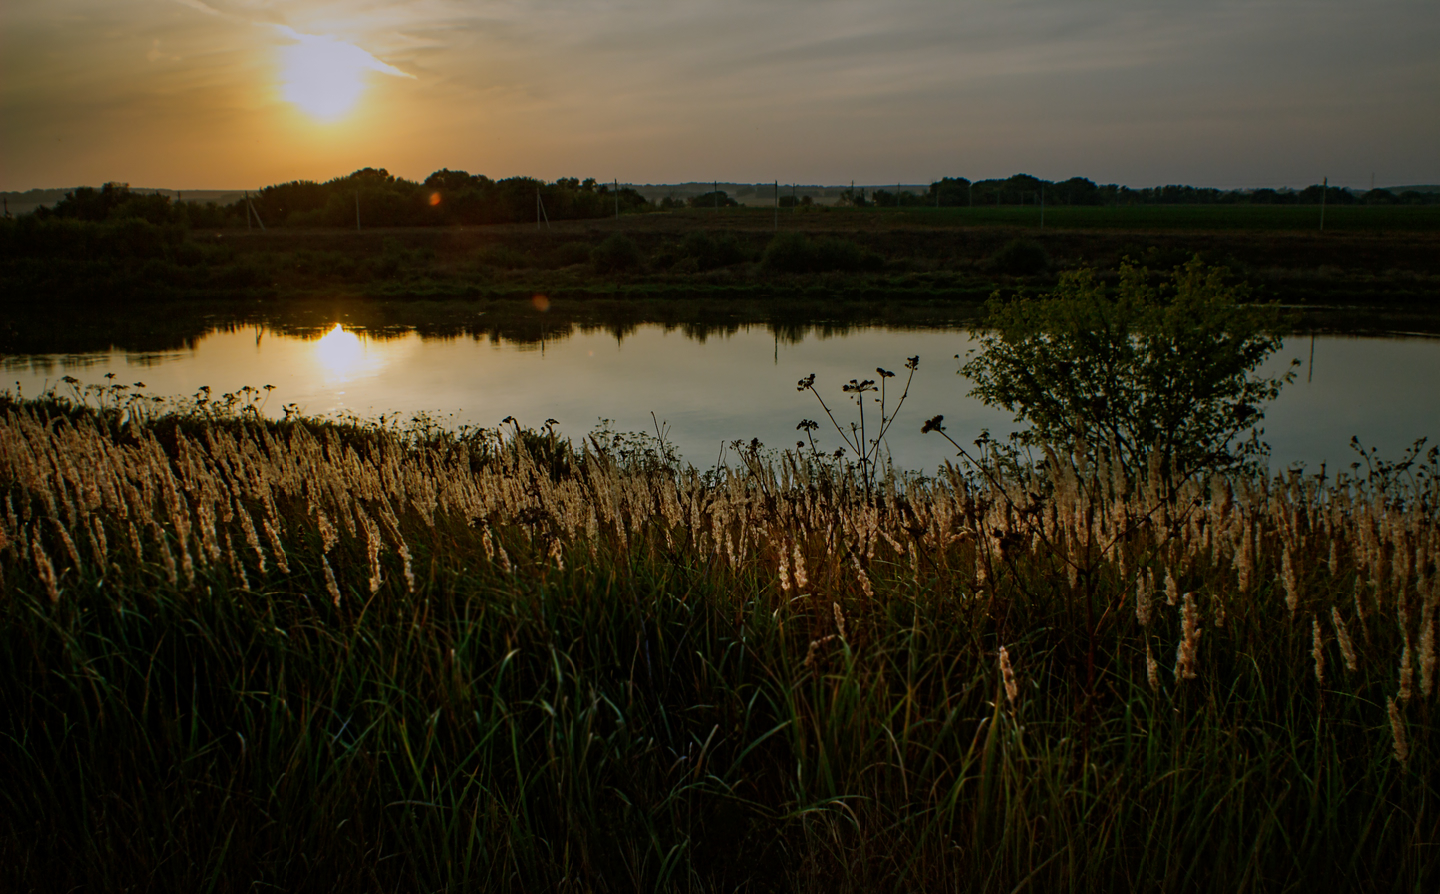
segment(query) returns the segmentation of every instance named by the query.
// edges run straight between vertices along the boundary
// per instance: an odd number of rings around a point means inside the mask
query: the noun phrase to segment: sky
[[[596,0],[6,0],[0,10],[0,190],[121,182],[174,189],[240,189],[296,179],[324,180],[369,165],[417,180],[442,167],[499,176],[592,177],[632,182],[927,183],[941,176],[1004,177],[1019,171],[1054,180],[1077,176],[1135,186],[1302,187],[1326,177],[1342,187],[1440,182],[1440,2],[1432,0]]]

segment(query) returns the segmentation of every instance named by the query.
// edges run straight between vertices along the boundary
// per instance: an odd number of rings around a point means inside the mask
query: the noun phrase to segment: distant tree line
[[[684,199],[669,197],[655,205],[633,188],[567,177],[550,182],[522,176],[499,180],[444,168],[417,182],[394,176],[382,168],[366,168],[323,182],[299,180],[267,186],[248,197],[228,204],[175,201],[170,196],[133,191],[125,184],[109,183],[99,188],[82,187],[69,192],[52,207],[41,207],[19,218],[40,222],[49,220],[95,222],[142,220],[154,225],[186,228],[267,227],[356,227],[386,227],[465,225],[531,222],[539,215],[551,221],[602,218],[620,214],[685,207],[700,209],[737,206],[736,200],[719,190]],[[1260,205],[1318,205],[1322,202],[1333,205],[1440,205],[1440,192],[1372,190],[1362,193],[1314,184],[1304,189],[1224,190],[1178,185],[1136,189],[1116,184],[1099,185],[1081,176],[1053,183],[1022,173],[1008,178],[972,181],[962,177],[945,177],[930,184],[928,192],[846,189],[838,204],[856,207],[995,206],[1039,204],[1085,206],[1241,204]],[[812,204],[808,198],[780,197],[781,206]]]
[[[1381,188],[1359,194],[1334,186],[1326,188],[1316,184],[1301,190],[1276,189],[1230,190],[1174,185],[1135,189],[1117,184],[1098,185],[1087,178],[1075,177],[1057,182],[1019,173],[1008,178],[972,181],[962,177],[946,177],[931,183],[927,194],[879,189],[867,196],[865,190],[846,189],[839,200],[841,205],[887,207],[922,206],[952,207],[1041,204],[1053,205],[1098,206],[1239,204],[1287,205],[1319,205],[1322,201],[1334,205],[1440,205],[1440,192],[1403,191],[1397,194]]]
[[[382,168],[365,168],[325,182],[297,181],[271,185],[228,205],[174,201],[169,196],[131,191],[127,185],[111,183],[100,188],[82,187],[70,192],[52,207],[39,207],[28,216],[40,221],[52,219],[97,222],[140,219],[156,225],[174,224],[204,228],[247,226],[286,227],[355,227],[358,221],[364,227],[428,226],[530,222],[540,217],[551,221],[600,218],[655,209],[653,205],[631,187],[615,189],[594,179],[562,178],[551,183],[525,176],[496,180],[462,171],[438,170],[421,183],[397,177]]]

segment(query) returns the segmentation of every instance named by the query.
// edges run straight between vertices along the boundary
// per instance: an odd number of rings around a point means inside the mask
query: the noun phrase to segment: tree
[[[1015,413],[1015,420],[1031,426],[1016,436],[1022,444],[1052,444],[1120,464],[1131,481],[1146,477],[1153,461],[1166,481],[1243,462],[1264,450],[1255,427],[1263,417],[1262,404],[1274,398],[1295,373],[1274,379],[1257,372],[1262,363],[1281,346],[1279,314],[1273,306],[1251,304],[1244,286],[1227,285],[1225,268],[1208,268],[1196,259],[1175,270],[1166,284],[1153,285],[1148,269],[1124,265],[1112,296],[1089,269],[1063,274],[1055,291],[1042,299],[991,300],[981,351],[959,370],[976,384],[970,395]],[[1250,439],[1238,440],[1247,429]]]

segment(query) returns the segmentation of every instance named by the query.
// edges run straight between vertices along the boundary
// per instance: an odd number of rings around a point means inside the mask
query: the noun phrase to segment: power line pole
[[[1322,197],[1320,216],[1320,224],[1319,229],[1323,232],[1324,226],[1324,220],[1327,194],[1328,192],[1328,176],[1323,178],[1322,183]]]

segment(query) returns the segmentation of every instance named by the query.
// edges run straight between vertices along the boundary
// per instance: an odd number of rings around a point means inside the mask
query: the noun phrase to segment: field
[[[1244,205],[1131,205],[1127,206],[1051,206],[1044,209],[1044,227],[1060,229],[1154,231],[1179,230],[1198,231],[1302,232],[1321,229],[1321,209],[1317,206]],[[1440,232],[1440,207],[1331,206],[1324,210],[1324,230],[1328,232],[1371,233]],[[905,209],[916,216],[927,212],[930,217],[921,219],[949,226],[1006,226],[1040,228],[1042,212],[1038,206],[967,207],[963,208]]]
[[[33,228],[0,223],[0,301],[11,307],[58,300],[124,308],[164,301],[212,304],[229,300],[278,303],[337,297],[403,300],[525,300],[540,292],[553,299],[644,301],[915,302],[974,304],[992,295],[1033,293],[1051,287],[1061,271],[1087,265],[1111,277],[1125,259],[1165,272],[1194,256],[1226,266],[1255,286],[1258,297],[1293,305],[1434,308],[1440,295],[1440,206],[1409,208],[1340,207],[1327,211],[1325,232],[1318,229],[1318,208],[1275,206],[1134,206],[1049,208],[1041,230],[1038,208],[816,209],[776,214],[762,209],[693,210],[559,223],[546,230],[527,225],[376,230],[181,231],[137,222],[98,225],[56,220]],[[814,257],[778,250],[799,240]]]
[[[1435,453],[1398,465],[1363,463],[1353,475],[1163,481],[1051,455],[1042,469],[1009,469],[982,456],[927,477],[870,476],[817,455],[737,452],[734,465],[703,473],[676,465],[661,442],[636,436],[571,444],[546,431],[445,431],[254,418],[245,395],[161,411],[96,390],[101,410],[57,398],[0,402],[0,575],[0,700],[0,858],[17,890],[461,890],[1043,891],[1434,890],[1440,881],[1435,658],[1439,485]]]

